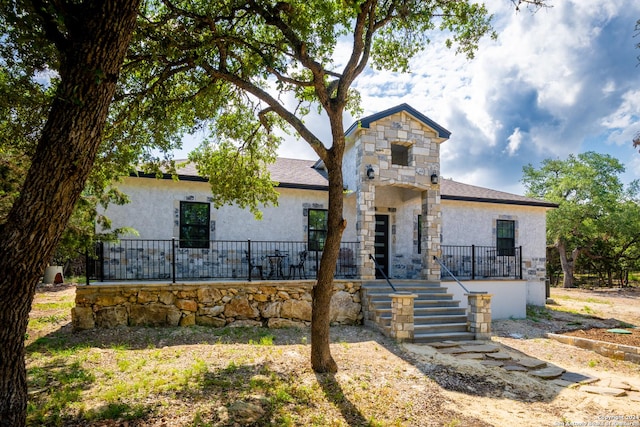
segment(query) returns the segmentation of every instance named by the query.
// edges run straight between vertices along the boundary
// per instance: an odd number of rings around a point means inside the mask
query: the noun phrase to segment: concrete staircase
[[[414,342],[421,343],[451,340],[473,340],[475,335],[467,331],[467,318],[466,309],[459,306],[460,301],[454,300],[452,294],[447,293],[447,289],[436,283],[409,281],[392,281],[398,292],[409,292],[419,295],[414,301]],[[390,336],[391,312],[391,299],[389,295],[394,292],[386,281],[376,281],[362,284],[364,319],[365,325],[378,329],[386,335]]]

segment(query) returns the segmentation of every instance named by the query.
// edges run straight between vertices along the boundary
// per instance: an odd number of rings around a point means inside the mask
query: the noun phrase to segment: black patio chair
[[[349,278],[355,277],[357,274],[357,267],[354,254],[352,249],[348,248],[340,248],[339,253],[338,266],[339,264],[339,274],[344,277]]]
[[[298,272],[298,277],[302,279],[302,278],[306,279],[305,268],[305,264],[308,252],[306,250],[299,252],[299,262],[296,264],[290,264],[289,269],[289,279],[295,278],[296,269]]]
[[[250,278],[253,270],[254,269],[255,269],[259,272],[261,281],[262,280],[264,280],[263,267],[260,263],[255,262],[252,258],[251,259],[247,250],[244,251],[245,257],[247,261],[249,270],[249,276]]]

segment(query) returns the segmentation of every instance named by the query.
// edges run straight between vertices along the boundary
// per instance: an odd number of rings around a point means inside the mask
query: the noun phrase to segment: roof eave
[[[349,136],[359,128],[369,128],[371,123],[386,117],[403,111],[410,114],[427,126],[434,130],[438,136],[438,140],[436,142],[440,143],[450,138],[451,132],[415,109],[406,103],[404,103],[399,105],[363,118],[357,121],[350,126],[345,133],[345,136]]]
[[[529,206],[533,207],[554,208],[558,208],[558,205],[550,202],[518,200],[498,199],[475,197],[461,196],[445,195],[441,195],[441,199],[444,200],[465,201],[482,203],[503,204],[510,205]]]
[[[274,187],[279,188],[300,189],[322,191],[328,191],[328,185],[305,184],[295,183],[280,182]],[[153,173],[149,173],[137,172],[139,173],[132,172],[129,177],[140,178],[147,178],[167,180],[173,180],[172,174],[164,173],[160,177]],[[198,176],[177,174],[178,181],[195,182],[202,182],[207,183],[208,179]]]

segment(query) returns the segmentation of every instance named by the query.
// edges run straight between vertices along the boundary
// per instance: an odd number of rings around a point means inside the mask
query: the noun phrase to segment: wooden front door
[[[389,215],[375,215],[375,238],[374,242],[375,252],[375,258],[379,267],[381,268],[384,273],[388,278],[389,266],[389,249],[388,245],[389,229]],[[376,268],[376,278],[384,278],[380,271]]]

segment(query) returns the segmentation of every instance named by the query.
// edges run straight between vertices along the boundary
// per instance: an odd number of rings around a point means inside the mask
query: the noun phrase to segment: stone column
[[[364,280],[374,280],[376,276],[375,264],[369,259],[369,254],[374,255],[375,249],[375,185],[364,180],[357,195],[357,212],[356,225],[359,243],[359,247],[358,260],[360,264],[360,278]]]
[[[475,340],[486,340],[491,338],[491,299],[492,295],[484,293],[470,293],[465,295],[468,297],[468,304],[467,315],[468,319],[467,324],[468,331],[475,334]]]
[[[391,337],[399,341],[404,341],[413,342],[414,336],[414,300],[417,296],[417,294],[397,292],[388,295],[392,298],[391,304],[392,310],[391,328],[390,333]]]
[[[421,196],[422,202],[422,260],[423,264],[422,275],[423,279],[433,282],[439,282],[441,278],[440,266],[433,259],[434,256],[440,257],[440,238],[442,231],[442,223],[440,201],[440,193],[439,184],[432,185],[432,189],[423,191]]]

